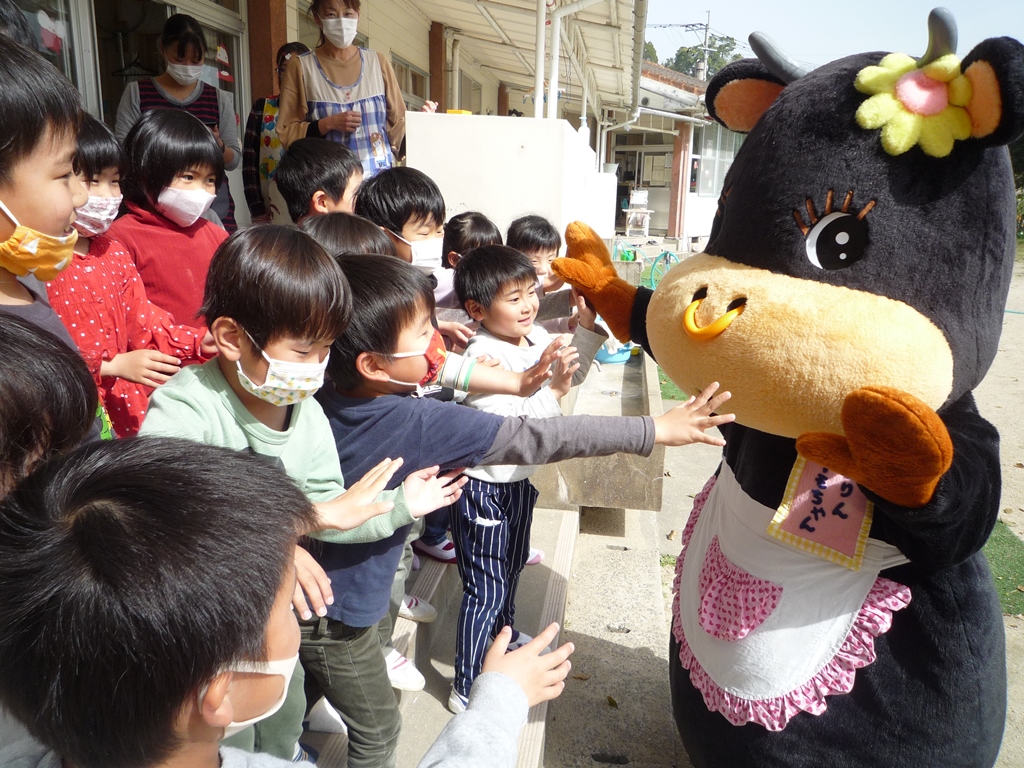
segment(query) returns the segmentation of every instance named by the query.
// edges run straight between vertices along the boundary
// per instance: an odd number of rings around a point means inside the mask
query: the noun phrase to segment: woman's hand
[[[321,134],[331,130],[348,133],[353,132],[360,127],[362,123],[361,112],[354,110],[350,110],[325,117],[320,119],[318,124]]]

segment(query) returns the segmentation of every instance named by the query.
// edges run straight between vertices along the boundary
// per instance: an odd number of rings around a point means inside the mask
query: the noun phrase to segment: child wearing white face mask
[[[201,304],[207,271],[214,252],[227,236],[226,232],[203,217],[213,201],[217,186],[224,177],[223,160],[214,138],[202,124],[188,113],[177,110],[161,109],[146,113],[128,135],[124,147],[126,164],[122,169],[121,183],[128,213],[116,220],[107,233],[123,245],[134,261],[151,301],[170,313],[176,322],[188,324],[196,322]]]
[[[118,106],[115,134],[122,143],[141,116],[151,110],[163,108],[179,109],[193,115],[212,132],[221,152],[226,171],[239,167],[242,155],[232,94],[200,80],[206,70],[205,61],[208,54],[204,29],[196,19],[186,14],[173,14],[165,23],[158,42],[158,49],[165,63],[165,71],[157,77],[129,82]],[[218,186],[216,199],[212,208],[229,233],[235,231],[234,206],[226,180]]]
[[[120,193],[120,168],[123,163],[121,149],[109,128],[87,114],[83,116],[79,131],[75,173],[89,192],[88,202],[78,208],[74,225],[79,234],[71,263],[45,286],[52,306],[78,346],[92,374],[117,437],[135,435],[142,423],[151,390],[167,381],[184,364],[199,362],[217,353],[211,342],[202,344],[207,330],[198,323],[194,326],[175,324],[171,314],[148,301],[146,290],[134,264],[124,247],[106,234],[118,212],[122,197]]]

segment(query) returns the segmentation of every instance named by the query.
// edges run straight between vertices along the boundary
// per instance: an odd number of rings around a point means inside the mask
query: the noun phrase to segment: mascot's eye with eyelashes
[[[808,197],[805,203],[810,224],[806,224],[800,211],[795,209],[792,214],[798,226],[806,238],[806,252],[808,260],[817,268],[830,271],[847,268],[863,258],[868,242],[868,228],[866,217],[875,205],[875,201],[870,201],[856,215],[849,212],[853,197],[853,191],[847,192],[840,211],[833,211],[834,192],[830,189],[827,195],[824,216],[819,219],[812,199]]]

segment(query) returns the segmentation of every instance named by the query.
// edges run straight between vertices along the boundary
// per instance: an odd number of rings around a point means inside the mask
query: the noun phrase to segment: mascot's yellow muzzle
[[[733,301],[726,312],[711,323],[703,327],[698,326],[696,320],[696,312],[707,295],[707,288],[702,288],[695,293],[693,301],[685,308],[683,315],[683,327],[688,336],[697,341],[710,341],[723,333],[744,310],[746,303],[746,298],[741,298]]]

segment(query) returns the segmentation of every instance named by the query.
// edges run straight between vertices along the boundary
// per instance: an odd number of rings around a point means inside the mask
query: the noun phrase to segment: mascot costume
[[[1014,260],[1015,193],[1007,146],[1024,129],[1024,46],[1009,37],[985,40],[961,60],[955,56],[956,30],[949,12],[936,10],[929,19],[929,47],[922,58],[879,52],[854,55],[805,73],[758,34],[750,39],[758,58],[729,64],[710,81],[705,101],[712,117],[730,130],[748,134],[728,174],[706,251],[674,267],[653,293],[617,279],[604,244],[585,224],[567,228],[568,257],[555,262],[555,270],[593,303],[619,339],[642,343],[676,384],[693,393],[715,380],[732,393],[722,463],[695,500],[678,561],[670,662],[675,718],[686,749],[697,768],[792,767],[992,766],[999,750],[1007,707],[1003,619],[982,548],[996,521],[1000,492],[998,433],[979,414],[972,394],[995,357]]]

